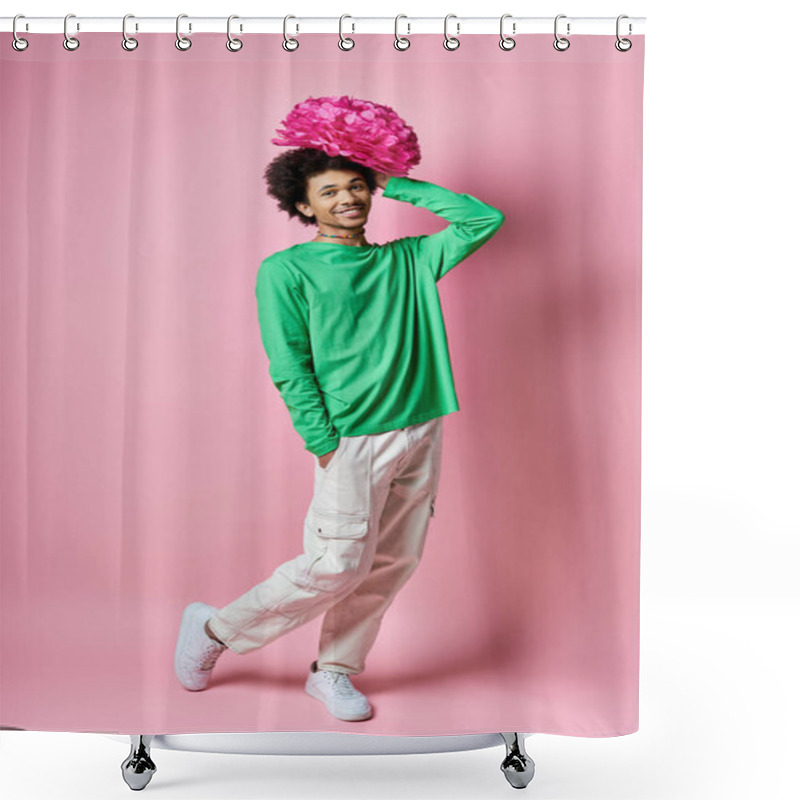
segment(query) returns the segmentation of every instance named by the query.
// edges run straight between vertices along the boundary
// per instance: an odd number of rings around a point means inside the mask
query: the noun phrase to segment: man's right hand
[[[338,447],[337,448],[323,455],[318,457],[320,467],[325,468],[332,458]]]

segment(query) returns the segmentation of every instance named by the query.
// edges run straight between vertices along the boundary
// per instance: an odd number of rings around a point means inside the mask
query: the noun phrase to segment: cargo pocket
[[[313,513],[317,533],[320,537],[328,539],[364,539],[368,531],[369,519],[367,515],[347,515],[328,512],[317,509]]]
[[[362,567],[364,548],[369,530],[369,515],[355,516],[338,515],[317,510],[313,510],[311,517],[314,532],[323,551],[323,556],[315,561],[309,571],[308,578],[313,585],[322,591],[335,592],[345,588],[351,582]]]

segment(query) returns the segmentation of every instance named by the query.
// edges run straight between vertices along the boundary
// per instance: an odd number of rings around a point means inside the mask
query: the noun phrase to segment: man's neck
[[[365,230],[363,226],[360,231],[353,231],[352,229],[342,228],[318,226],[318,230],[317,235],[313,241],[328,242],[330,243],[343,244],[347,246],[365,246],[367,243],[365,239]]]
[[[368,242],[364,239],[364,235],[362,234],[360,239],[356,238],[351,239],[347,238],[340,238],[332,236],[330,237],[322,237],[318,236],[311,240],[317,242],[331,243],[354,247],[364,246],[368,246]]]

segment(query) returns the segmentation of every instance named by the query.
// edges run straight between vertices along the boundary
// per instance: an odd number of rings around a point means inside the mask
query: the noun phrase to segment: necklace
[[[364,234],[360,233],[352,234],[348,235],[344,235],[326,234],[318,231],[318,236],[322,236],[332,238],[354,239],[360,237]]]

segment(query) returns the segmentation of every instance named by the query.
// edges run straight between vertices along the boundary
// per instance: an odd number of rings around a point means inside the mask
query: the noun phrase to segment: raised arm
[[[502,211],[468,194],[460,194],[432,183],[406,177],[390,176],[386,183],[383,196],[426,208],[451,223],[448,227],[434,234],[409,238],[418,260],[424,262],[431,270],[436,281],[440,280],[446,273],[485,243],[499,230],[506,218]]]

